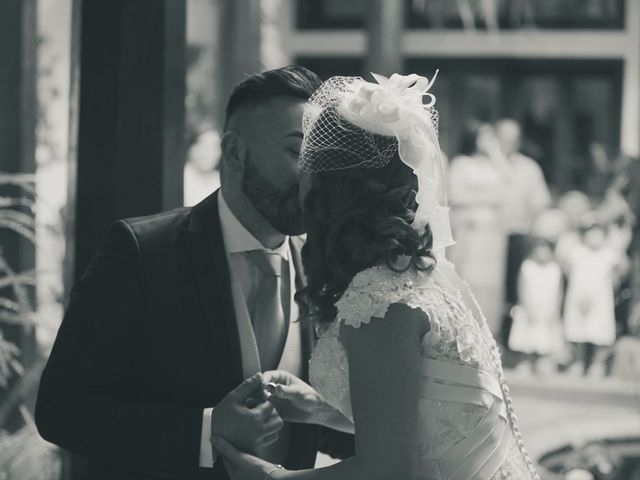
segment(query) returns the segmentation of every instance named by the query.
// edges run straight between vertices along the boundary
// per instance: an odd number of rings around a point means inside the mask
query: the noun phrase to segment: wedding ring
[[[265,385],[264,389],[268,398],[269,398],[275,394],[277,390],[277,384],[272,382],[270,382]]]

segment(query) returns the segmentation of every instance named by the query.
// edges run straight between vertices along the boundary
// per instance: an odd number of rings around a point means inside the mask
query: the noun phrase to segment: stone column
[[[236,84],[249,75],[257,73],[262,70],[261,59],[261,44],[260,40],[261,10],[260,0],[221,0],[221,16],[222,20],[220,46],[218,91],[220,100],[219,124],[222,125],[224,114],[224,108],[228,97]]]
[[[368,20],[367,24],[368,32],[367,65],[368,71],[388,76],[394,73],[403,73],[402,39],[404,28],[404,6],[405,2],[397,0],[371,0],[368,4]]]

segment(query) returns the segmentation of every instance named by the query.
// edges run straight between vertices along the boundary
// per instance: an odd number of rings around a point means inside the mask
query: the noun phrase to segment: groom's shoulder
[[[191,211],[191,207],[182,207],[146,216],[132,217],[121,220],[129,226],[137,236],[144,236],[162,234],[167,234],[180,229],[186,224],[189,215]]]
[[[140,254],[146,256],[154,252],[171,250],[177,243],[181,232],[188,223],[189,214],[191,209],[187,207],[183,207],[146,216],[131,217],[118,220],[113,226],[112,232],[119,231],[121,239],[126,242],[132,242]]]
[[[146,216],[133,217],[122,220],[122,222],[127,223],[135,235],[139,237],[172,237],[178,234],[183,230],[191,228],[193,223],[198,223],[197,219],[208,219],[215,216],[211,213],[217,211],[217,192],[214,192],[195,206],[191,207],[182,207]]]
[[[156,261],[159,256],[167,260],[173,250],[178,247],[181,232],[187,224],[191,208],[183,207],[151,215],[126,218],[117,221],[114,225],[114,231],[119,231],[121,241],[134,246],[140,256],[152,262]]]
[[[195,229],[197,223],[213,217],[212,212],[216,210],[216,195],[212,194],[200,203],[192,207],[182,207],[150,215],[126,218],[119,220],[113,225],[112,232],[117,233],[119,238],[135,246],[138,251],[145,256],[157,254],[163,255],[182,244],[185,237],[184,232]]]

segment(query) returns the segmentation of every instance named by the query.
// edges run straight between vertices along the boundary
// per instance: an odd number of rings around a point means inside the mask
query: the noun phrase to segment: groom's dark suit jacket
[[[111,228],[83,276],[74,287],[69,305],[41,381],[36,408],[36,423],[43,438],[90,459],[83,478],[94,479],[197,478],[226,479],[227,475],[219,461],[213,471],[198,468],[203,408],[214,406],[243,380],[241,356],[227,263],[218,213],[218,199],[216,192],[195,207],[180,209],[152,216],[118,221]],[[295,469],[312,467],[323,431],[315,426],[294,425],[294,438],[286,466]],[[303,359],[306,366],[314,341],[311,328],[303,328]],[[299,252],[293,251],[293,257],[299,261]]]

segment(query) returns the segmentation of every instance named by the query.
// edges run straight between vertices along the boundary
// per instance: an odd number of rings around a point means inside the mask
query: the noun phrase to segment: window
[[[553,29],[624,29],[624,0],[496,0],[485,2],[474,0],[453,1],[449,0],[405,0],[406,10],[406,23],[408,28],[455,29],[509,29],[530,28]],[[315,1],[297,0],[298,29],[344,29],[363,28],[366,22],[367,2],[363,0],[321,0]]]

